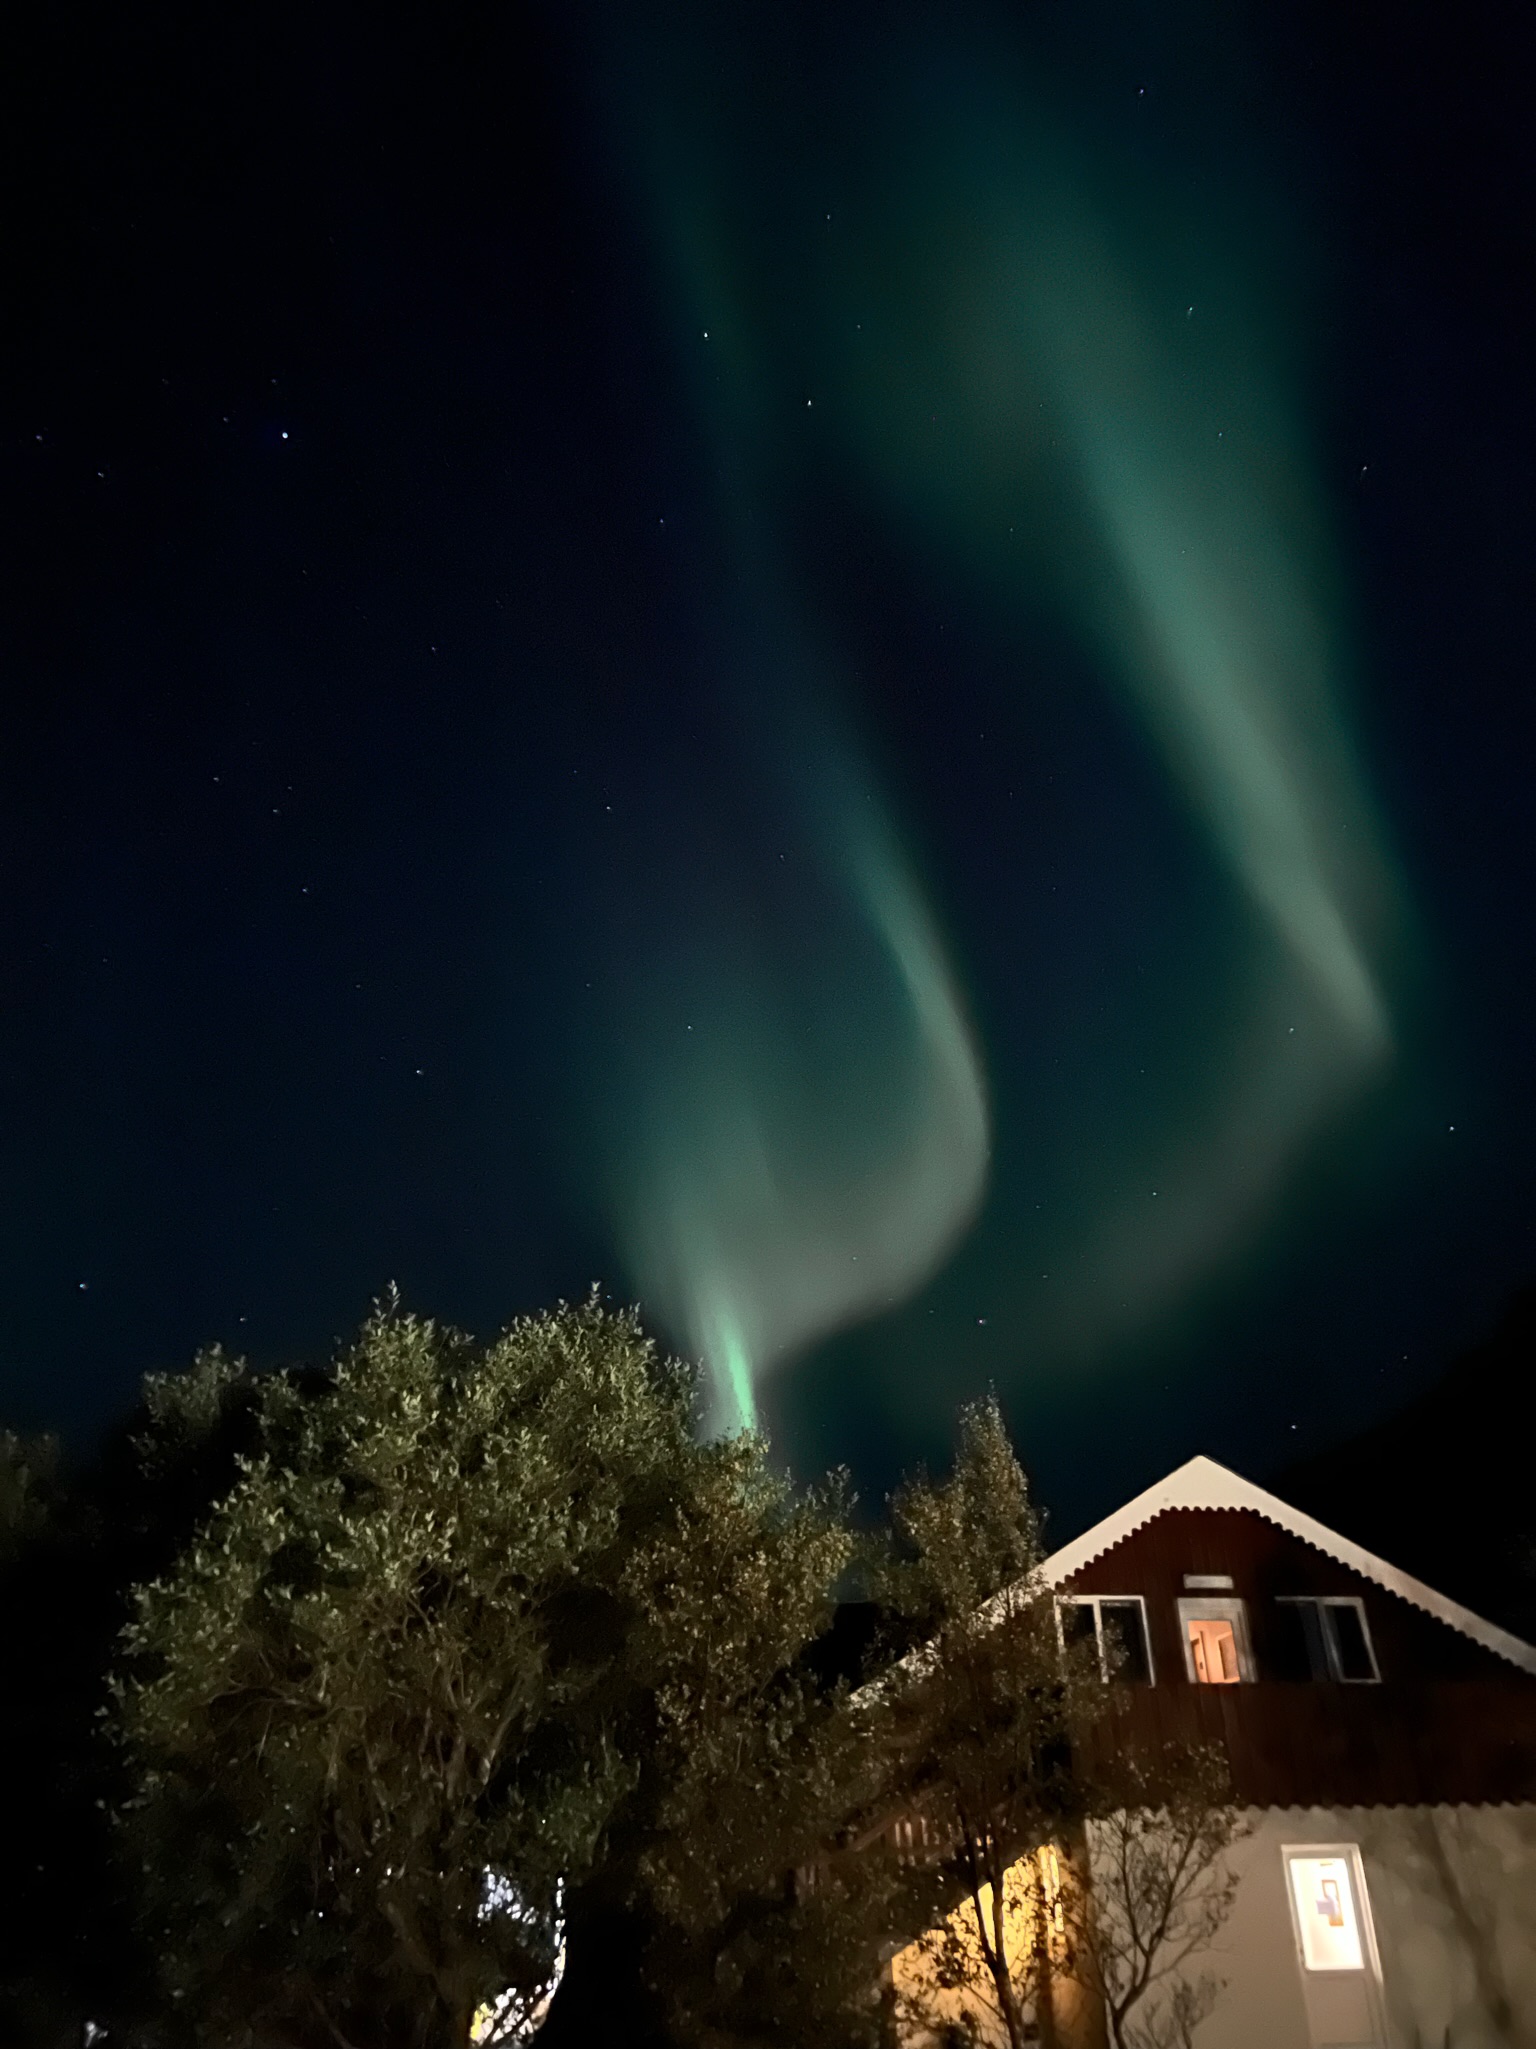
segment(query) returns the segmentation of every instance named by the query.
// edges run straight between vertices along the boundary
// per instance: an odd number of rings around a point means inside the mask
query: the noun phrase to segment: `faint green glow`
[[[1291,340],[1257,276],[1263,248],[1243,245],[1237,205],[1198,221],[1156,179],[1071,135],[1036,103],[977,88],[963,109],[885,125],[859,194],[867,232],[845,237],[821,316],[839,336],[839,380],[824,402],[909,546],[963,569],[1003,615],[1055,608],[1135,706],[1184,799],[1250,909],[1234,926],[1219,987],[1189,995],[1189,1031],[1208,1047],[1206,1096],[1136,1131],[1076,1182],[1076,1235],[1027,1263],[1055,1281],[1023,1314],[1035,1365],[1091,1356],[1149,1320],[1254,1237],[1310,1144],[1389,1063],[1394,1037],[1382,972],[1408,927],[1403,894],[1348,731],[1349,656],[1335,546],[1287,363]]]
[[[902,1301],[934,1271],[974,1215],[985,1187],[988,1124],[978,1061],[933,919],[870,793],[832,775],[822,758],[819,796],[805,810],[806,845],[821,854],[800,906],[813,941],[746,953],[722,933],[686,981],[687,1026],[650,1030],[634,1092],[618,1106],[625,1137],[611,1196],[621,1244],[644,1300],[711,1370],[711,1429],[724,1432],[756,1424],[756,1381],[778,1360],[844,1324]]]
[[[684,315],[696,401],[719,454],[723,513],[744,581],[794,611],[800,597],[790,533],[798,495],[829,478],[896,559],[969,581],[979,607],[1018,623],[1053,608],[1135,711],[1235,891],[1226,957],[1210,988],[1187,990],[1188,1033],[1207,1048],[1204,1098],[1126,1132],[1078,1178],[1076,1238],[1040,1260],[1024,1226],[999,1286],[1048,1264],[1057,1284],[1022,1317],[1037,1363],[1091,1355],[1150,1319],[1254,1237],[1309,1145],[1389,1063],[1394,1038],[1386,971],[1407,927],[1406,901],[1348,731],[1349,651],[1335,545],[1299,399],[1282,299],[1268,299],[1263,244],[1230,192],[1200,207],[1028,89],[1016,53],[948,54],[942,78],[899,42],[846,78],[835,140],[819,160],[792,90],[779,102],[749,35],[682,8],[680,37],[656,66],[629,64],[657,248]],[[765,1364],[913,1292],[953,1247],[981,1200],[988,1141],[980,1068],[938,932],[892,836],[849,769],[815,810],[824,885],[846,894],[869,950],[699,981],[712,1039],[685,1067],[664,1050],[636,1089],[614,1211],[639,1285],[715,1369],[720,1423],[746,1420]]]
[[[1093,608],[1103,577],[1083,577],[1077,592],[1084,628],[1106,643],[1226,862],[1332,1014],[1338,1039],[1371,1056],[1384,1049],[1390,1028],[1366,952],[1350,869],[1377,862],[1375,820],[1350,758],[1335,696],[1337,641],[1293,526],[1311,494],[1295,453],[1299,434],[1267,387],[1272,376],[1254,336],[1223,336],[1235,363],[1164,316],[1160,324],[1129,277],[1116,274],[1087,223],[1076,234],[1047,242],[1024,331],[1037,348],[1100,540],[1123,588],[1124,604],[1106,617]]]

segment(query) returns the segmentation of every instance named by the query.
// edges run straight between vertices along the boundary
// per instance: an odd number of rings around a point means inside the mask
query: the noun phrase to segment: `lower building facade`
[[[1035,1943],[1037,1995],[1023,2032],[1046,2049],[1536,2049],[1536,1649],[1210,1460],[1198,1457],[1049,1558],[1043,1571],[1062,1640],[1098,1662],[1105,1695],[1087,1744],[1102,1754],[1219,1753],[1239,1826],[1218,1867],[1230,1878],[1219,1927],[1118,2023],[1071,1957],[1073,1914],[1056,1911],[1044,1852],[1019,1864],[1020,1945]],[[1111,1821],[1061,1850],[1066,1886],[1078,1888],[1077,1928],[1125,1894],[1124,1844]],[[984,1983],[968,2005],[963,1986],[901,2031],[911,2049],[938,2049],[965,2039],[1004,2049],[1009,2036]],[[922,1941],[891,1961],[892,1999],[925,1968]],[[1041,1930],[1055,1913],[1059,1968],[1039,1971]]]
[[[1212,1950],[1191,1965],[1223,1981],[1217,2005],[1192,2034],[1193,2049],[1536,2049],[1536,1808],[1536,1804],[1270,1808],[1245,1812],[1246,1832],[1226,1854],[1239,1880],[1232,1911]]]

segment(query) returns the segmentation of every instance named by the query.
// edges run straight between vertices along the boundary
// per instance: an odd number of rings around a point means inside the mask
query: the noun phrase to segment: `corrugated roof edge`
[[[1245,1510],[1261,1516],[1443,1622],[1525,1672],[1536,1675],[1536,1648],[1487,1620],[1205,1455],[1196,1456],[1045,1559],[1040,1570],[1045,1581],[1054,1588],[1155,1517],[1174,1510]]]

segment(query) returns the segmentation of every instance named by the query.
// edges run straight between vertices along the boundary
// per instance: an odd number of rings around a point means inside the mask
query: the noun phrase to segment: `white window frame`
[[[1295,1606],[1310,1605],[1319,1611],[1319,1626],[1329,1670],[1327,1676],[1330,1682],[1353,1685],[1376,1685],[1381,1683],[1381,1673],[1362,1596],[1280,1595],[1276,1603]],[[1337,1639],[1331,1624],[1325,1620],[1321,1610],[1351,1607],[1356,1610],[1371,1669],[1369,1677],[1349,1678],[1344,1675]]]
[[[1201,1595],[1178,1598],[1179,1630],[1187,1678],[1193,1684],[1202,1684],[1196,1671],[1188,1624],[1198,1619],[1231,1622],[1238,1655],[1239,1683],[1248,1684],[1255,1682],[1256,1672],[1248,1624],[1246,1603],[1241,1597]]]
[[[1135,1604],[1140,1609],[1144,1648],[1146,1652],[1148,1676],[1146,1682],[1116,1682],[1155,1684],[1157,1676],[1145,1597],[1137,1594],[1105,1593],[1057,1595],[1055,1604],[1058,1645],[1065,1656],[1065,1635],[1061,1612],[1066,1606],[1091,1607],[1094,1612],[1095,1639],[1101,1682],[1110,1683],[1104,1642],[1102,1603]]]

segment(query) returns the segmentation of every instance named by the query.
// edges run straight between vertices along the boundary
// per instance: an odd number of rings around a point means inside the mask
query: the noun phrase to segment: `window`
[[[1138,1596],[1078,1596],[1057,1599],[1058,1628],[1064,1648],[1092,1644],[1096,1651],[1101,1678],[1134,1683],[1151,1683],[1153,1677],[1144,1601]]]
[[[1301,1639],[1299,1647],[1293,1642],[1292,1665],[1306,1671],[1313,1680],[1332,1680],[1344,1683],[1379,1683],[1380,1677],[1361,1599],[1354,1597],[1279,1597],[1281,1615],[1291,1617]]]
[[[1239,1598],[1181,1598],[1178,1604],[1181,1635],[1184,1645],[1187,1676],[1196,1684],[1236,1684],[1252,1681],[1254,1673],[1244,1602]]]
[[[1364,1957],[1356,1908],[1351,1855],[1292,1854],[1287,1859],[1303,1963],[1306,1971],[1358,1971],[1364,1968]]]
[[[1239,1683],[1241,1678],[1234,1625],[1226,1619],[1206,1618],[1190,1618],[1188,1628],[1196,1681],[1203,1684]]]
[[[1286,1885],[1310,2041],[1317,2043],[1360,2045],[1360,2049],[1380,2049],[1387,2039],[1380,1970],[1364,1873],[1358,1845],[1334,1844],[1282,1845]]]

